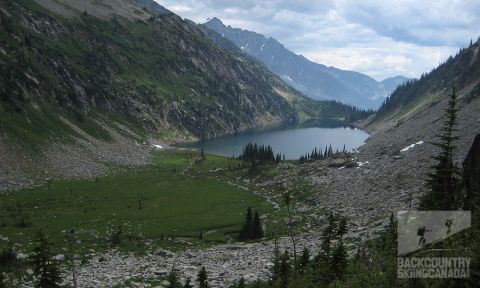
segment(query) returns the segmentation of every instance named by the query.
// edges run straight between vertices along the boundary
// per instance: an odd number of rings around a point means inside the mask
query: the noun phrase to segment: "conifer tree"
[[[34,269],[34,275],[37,276],[38,281],[36,286],[42,288],[51,288],[60,287],[59,283],[61,279],[60,276],[60,272],[58,269],[57,264],[54,260],[51,253],[48,241],[44,236],[42,232],[38,232],[38,246],[34,248],[33,255],[31,259],[31,264]]]
[[[428,174],[427,185],[429,190],[426,195],[422,198],[421,204],[421,208],[433,210],[451,210],[457,208],[460,204],[461,198],[459,194],[458,176],[459,172],[453,160],[453,155],[455,147],[454,142],[459,137],[454,135],[456,128],[457,121],[456,92],[454,87],[449,98],[448,106],[445,110],[445,118],[441,129],[438,136],[439,141],[432,144],[440,149],[439,154],[432,158],[437,162],[431,167],[433,171]]]
[[[305,247],[303,250],[299,263],[298,272],[299,270],[300,275],[306,274],[305,273],[307,269],[310,265],[310,254],[309,250]]]
[[[321,248],[319,253],[316,258],[316,266],[319,270],[317,277],[319,278],[318,281],[325,285],[329,285],[333,281],[335,277],[334,271],[332,268],[332,242],[334,239],[336,227],[335,222],[335,217],[331,212],[327,218],[328,222],[327,226],[323,229],[322,237]]]
[[[288,224],[290,237],[292,241],[293,249],[294,265],[296,268],[297,264],[297,259],[296,242],[293,227],[293,222],[291,210],[291,206],[293,197],[292,196],[290,191],[286,191],[284,195],[284,203],[287,208]]]
[[[236,288],[244,288],[246,287],[245,283],[245,279],[242,277],[241,277],[237,285],[236,284]]]
[[[278,245],[275,244],[274,253],[274,257],[272,271],[272,279],[274,282],[278,280],[280,277],[281,259],[280,250],[279,252]]]
[[[341,279],[343,279],[343,277],[345,273],[347,265],[347,253],[343,244],[343,240],[341,238],[338,242],[336,247],[332,254],[331,263],[332,267],[332,271],[334,272],[336,278]]]
[[[258,211],[255,211],[253,223],[253,239],[259,239],[264,237],[264,234],[263,229],[261,224],[259,215]]]
[[[339,224],[338,222],[337,232],[337,236],[341,239],[343,239],[343,236],[346,234],[347,230],[347,222],[345,217],[341,217]]]
[[[240,233],[239,237],[241,241],[249,240],[253,239],[253,223],[251,207],[248,207],[247,211],[244,225]]]
[[[167,288],[181,288],[182,286],[179,279],[178,275],[175,269],[174,270],[173,266],[170,272],[167,277],[168,279],[169,284],[168,284]]]
[[[184,285],[183,288],[193,288],[193,286],[191,284],[191,279],[189,276],[186,280]]]
[[[203,265],[197,275],[197,279],[198,285],[199,288],[209,288],[208,280],[208,276],[206,270],[204,266]]]
[[[282,288],[287,288],[289,283],[290,274],[290,270],[289,255],[288,251],[285,251],[280,260],[279,279],[280,280],[279,287]]]

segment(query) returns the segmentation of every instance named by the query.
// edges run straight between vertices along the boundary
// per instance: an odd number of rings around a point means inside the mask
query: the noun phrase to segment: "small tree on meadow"
[[[253,223],[253,239],[259,239],[264,237],[264,233],[260,219],[258,211],[255,211]]]
[[[38,232],[38,246],[34,248],[33,254],[30,262],[33,267],[34,273],[38,280],[36,287],[43,288],[50,288],[61,287],[59,283],[61,281],[60,272],[55,261],[52,256],[50,249],[49,244],[47,240],[44,236],[42,232]]]

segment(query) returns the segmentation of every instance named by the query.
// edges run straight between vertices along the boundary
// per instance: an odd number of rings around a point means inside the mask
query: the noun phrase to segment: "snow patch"
[[[153,147],[157,149],[160,149],[165,148],[161,145],[157,144],[153,144]]]
[[[291,82],[293,82],[293,80],[287,75],[283,75],[283,77]]]
[[[406,147],[400,150],[400,152],[405,152],[415,147],[416,146],[424,144],[424,141],[422,140],[418,142],[417,142]]]

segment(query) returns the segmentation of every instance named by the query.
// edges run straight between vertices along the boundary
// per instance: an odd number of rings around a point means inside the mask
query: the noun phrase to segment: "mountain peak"
[[[222,21],[218,18],[216,17],[212,17],[214,18],[208,18],[206,23],[204,25],[211,26],[209,25],[219,27],[226,28],[226,27]]]
[[[390,77],[383,79],[385,80],[380,81],[382,84],[382,82],[391,81],[404,81],[404,82],[412,79],[407,77],[406,77],[402,75],[398,75],[396,76]]]
[[[155,13],[162,14],[172,13],[170,11],[155,1],[151,0],[136,0],[137,5],[140,5]]]
[[[242,51],[260,61],[275,74],[281,78],[288,79],[287,83],[294,88],[315,99],[330,99],[339,101],[367,109],[376,108],[380,105],[383,100],[383,96],[388,95],[377,81],[366,75],[351,71],[346,71],[312,62],[303,56],[295,54],[274,38],[270,37],[251,31],[245,30],[238,28],[227,27],[219,20],[214,18],[204,24],[208,28],[215,31],[224,38],[228,39]],[[214,42],[218,40],[211,38]]]

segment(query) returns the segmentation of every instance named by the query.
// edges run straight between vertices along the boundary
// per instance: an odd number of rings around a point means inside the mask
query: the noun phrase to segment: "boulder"
[[[331,160],[328,165],[330,167],[342,167],[346,165],[346,164],[350,162],[350,160],[349,159],[341,158],[336,158]]]

